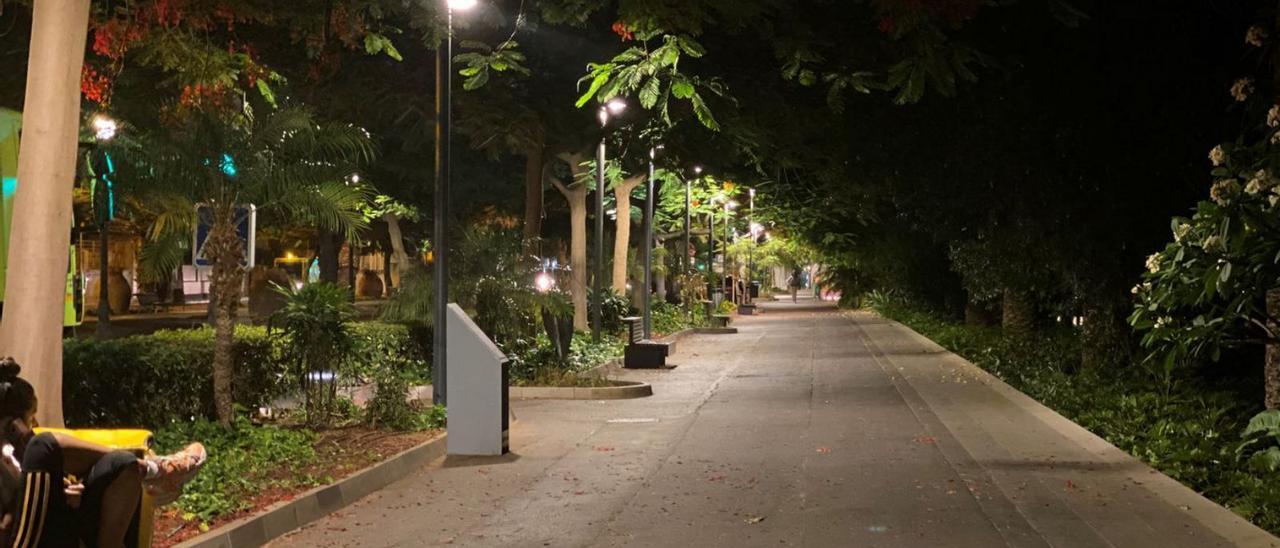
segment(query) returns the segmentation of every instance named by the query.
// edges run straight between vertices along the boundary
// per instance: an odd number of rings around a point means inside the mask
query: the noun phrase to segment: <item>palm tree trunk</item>
[[[389,269],[387,283],[389,289],[393,287],[392,276],[399,279],[410,266],[410,259],[404,245],[404,241],[398,215],[389,212],[383,215],[383,220],[387,223],[390,248],[393,259],[393,270]]]
[[[1265,353],[1264,383],[1265,395],[1265,407],[1269,410],[1280,409],[1280,343],[1273,341],[1266,344]],[[1268,321],[1268,329],[1273,336],[1280,335],[1280,288],[1274,288],[1267,291],[1265,298]]]
[[[215,411],[219,422],[225,425],[230,423],[233,417],[233,401],[232,383],[234,376],[234,330],[238,311],[243,268],[241,262],[243,253],[235,229],[234,220],[235,208],[229,205],[220,205],[215,208],[215,218],[206,246],[214,260],[211,278],[215,317],[215,335],[213,373]]]
[[[1007,288],[1004,293],[1002,308],[1002,325],[1004,329],[1011,332],[1024,333],[1030,331],[1034,325],[1034,314],[1032,306],[1027,295],[1019,291]]]
[[[317,229],[318,237],[318,258],[320,274],[320,281],[335,284],[338,282],[338,265],[339,261],[338,252],[338,248],[335,241],[335,236],[331,230],[323,227]]]
[[[1126,301],[1122,298],[1112,299],[1100,295],[1085,304],[1081,338],[1081,364],[1083,368],[1107,368],[1122,367],[1128,363],[1130,355],[1129,331],[1125,318]]]

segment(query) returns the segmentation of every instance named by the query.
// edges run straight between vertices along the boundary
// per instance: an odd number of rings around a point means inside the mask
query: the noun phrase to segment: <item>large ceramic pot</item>
[[[109,307],[112,314],[126,314],[129,310],[129,305],[132,298],[132,289],[122,271],[111,271],[108,275]],[[96,280],[86,289],[85,302],[86,311],[95,314],[97,313],[100,296],[100,280]]]
[[[260,266],[249,270],[249,311],[254,322],[264,322],[275,312],[285,305],[285,297],[276,290],[275,286],[287,287],[292,283],[287,274],[283,269]]]
[[[384,285],[379,275],[375,272],[371,270],[363,270],[357,280],[356,292],[358,296],[365,298],[381,298],[383,295]]]

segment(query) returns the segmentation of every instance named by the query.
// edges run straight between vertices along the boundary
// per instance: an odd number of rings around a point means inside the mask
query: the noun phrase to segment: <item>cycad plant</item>
[[[197,222],[197,205],[209,211],[210,231],[202,249],[195,251],[212,263],[210,298],[214,305],[215,347],[213,370],[215,403],[218,419],[225,424],[232,419],[233,338],[243,279],[245,249],[235,230],[248,206],[255,206],[261,216],[305,221],[350,237],[365,225],[359,209],[366,199],[366,190],[347,181],[347,176],[374,155],[371,139],[363,129],[347,124],[320,123],[306,109],[282,108],[255,115],[248,109],[230,112],[212,108],[190,107],[173,111],[164,129],[138,138],[129,148],[124,176],[132,178],[151,204],[159,208],[148,235],[152,242],[175,241],[174,234],[190,235]],[[179,255],[157,253],[153,258],[175,260]],[[161,268],[176,268],[179,264],[163,264]]]
[[[283,344],[286,360],[292,370],[286,372],[297,380],[303,399],[307,422],[313,425],[326,425],[337,404],[338,369],[352,353],[355,343],[348,323],[356,318],[356,311],[346,290],[333,283],[312,283],[301,288],[275,286],[275,290],[285,298],[285,305],[273,314],[269,326]]]

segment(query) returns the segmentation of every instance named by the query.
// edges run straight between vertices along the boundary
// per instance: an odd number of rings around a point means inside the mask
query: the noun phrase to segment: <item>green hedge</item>
[[[212,386],[213,330],[208,327],[188,330],[171,330],[113,340],[71,339],[64,340],[64,412],[68,425],[78,427],[157,427],[172,423],[212,417],[214,412]],[[232,383],[236,403],[251,408],[268,402],[290,390],[288,380],[282,378],[283,367],[278,341],[262,327],[237,326],[235,347],[236,375]],[[419,376],[429,362],[420,334],[398,325],[371,323],[355,324],[357,348],[349,367],[358,377],[378,366],[393,367],[411,377]]]

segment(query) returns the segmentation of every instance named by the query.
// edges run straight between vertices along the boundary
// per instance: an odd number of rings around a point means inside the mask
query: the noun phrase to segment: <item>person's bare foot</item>
[[[202,444],[195,442],[174,454],[147,459],[143,482],[147,491],[153,498],[156,505],[166,504],[175,500],[181,495],[182,487],[195,476],[207,460],[207,452]]]

